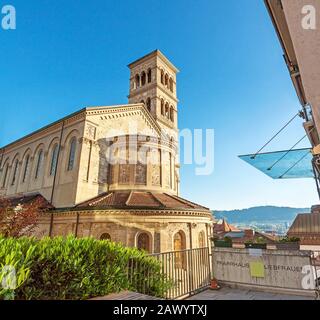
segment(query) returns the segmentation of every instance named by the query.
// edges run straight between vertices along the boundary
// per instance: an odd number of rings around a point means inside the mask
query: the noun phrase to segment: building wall
[[[39,192],[56,207],[70,207],[94,197],[104,192],[118,190],[150,190],[178,194],[178,183],[175,168],[177,157],[177,151],[176,144],[161,138],[161,130],[154,120],[147,112],[143,104],[110,107],[104,107],[90,108],[73,117],[68,118],[63,126],[63,121],[49,127],[4,148],[3,160],[0,166],[0,194],[7,196],[14,196]],[[131,167],[128,173],[128,180],[124,183],[119,180],[120,173],[119,166],[115,165],[116,178],[110,179],[112,166],[109,166],[111,144],[115,145],[120,144],[120,136],[128,137],[131,133],[133,137],[139,136],[136,140],[142,147],[146,148],[146,154],[150,159],[152,151],[159,152],[158,163],[147,163],[145,173],[145,182],[136,182],[135,175],[139,167]],[[60,144],[61,132],[62,134],[60,152],[58,162],[54,193],[52,192],[53,188],[54,176],[50,174],[54,147]],[[68,170],[71,143],[72,139],[76,139],[76,146],[73,170]],[[39,176],[36,178],[39,150],[43,150],[43,160]],[[25,181],[23,181],[27,156],[30,156]],[[146,141],[151,138],[156,139],[157,143]],[[18,167],[15,171],[16,160],[18,160]],[[13,184],[13,177],[16,170],[16,177]],[[129,148],[128,142],[123,148]]]
[[[261,256],[257,256],[257,252],[251,254],[249,249],[223,248],[219,248],[213,247],[213,272],[217,280],[231,284],[254,286],[262,288],[281,290],[287,289],[296,290],[305,290],[302,286],[302,281],[306,274],[302,273],[302,267],[311,265],[310,258],[310,253],[307,251],[283,250],[261,250]],[[264,272],[263,276],[256,277],[250,270],[250,263],[258,263],[262,264]]]
[[[319,34],[320,24],[320,2],[317,0],[282,0],[282,4],[289,29],[290,34],[294,47],[298,63],[303,85],[307,100],[311,104],[316,127],[318,132],[320,132],[320,67],[319,63],[320,49],[320,38]],[[316,10],[316,29],[314,30],[309,29],[307,30],[302,27],[302,20],[305,14],[302,14],[302,8],[306,5],[312,5]]]
[[[39,192],[48,200],[51,202],[54,176],[50,174],[53,151],[55,146],[60,144],[61,138],[61,145],[54,192],[52,201],[54,205],[63,206],[70,206],[74,204],[76,196],[79,167],[79,160],[81,152],[81,142],[80,138],[83,136],[84,124],[84,116],[81,114],[70,118],[65,123],[63,129],[63,122],[60,122],[12,144],[2,149],[2,163],[0,163],[0,194],[4,196],[11,196]],[[73,137],[76,141],[75,156],[75,161],[72,170],[68,170],[68,164],[70,152],[70,144]],[[42,153],[42,160],[39,167],[38,176],[36,177],[40,150]],[[14,169],[18,163],[17,170]]]
[[[211,215],[207,213],[199,212],[171,211],[169,210],[159,212],[150,210],[146,211],[140,210],[113,210],[97,211],[93,210],[91,211],[69,211],[55,212],[53,218],[52,236],[66,236],[70,234],[76,235],[76,228],[78,237],[92,237],[99,239],[104,234],[109,234],[112,241],[119,242],[126,246],[134,247],[138,247],[138,238],[141,233],[147,233],[150,245],[148,252],[153,253],[175,251],[174,240],[176,233],[181,232],[184,239],[182,249],[205,247],[210,244]],[[38,237],[48,236],[50,231],[51,215],[46,215],[40,219],[35,235]],[[77,214],[79,214],[78,227],[76,227],[77,223]],[[203,239],[204,243],[199,243],[199,239]]]

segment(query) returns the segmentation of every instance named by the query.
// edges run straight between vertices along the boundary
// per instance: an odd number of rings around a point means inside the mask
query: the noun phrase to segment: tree
[[[42,208],[43,206],[43,199],[39,197],[35,197],[29,201],[25,202],[21,201],[20,203],[16,200],[12,200],[0,197],[0,234],[6,237],[13,237],[30,236],[36,227],[37,223],[40,213],[44,211]]]

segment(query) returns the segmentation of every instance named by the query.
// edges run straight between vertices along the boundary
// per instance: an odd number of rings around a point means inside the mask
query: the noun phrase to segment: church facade
[[[74,234],[79,237],[90,236],[100,239],[110,239],[128,246],[136,246],[152,253],[207,246],[211,235],[212,217],[209,209],[179,197],[179,186],[180,182],[178,152],[178,103],[176,85],[177,69],[158,49],[128,65],[130,76],[129,100],[127,105],[87,107],[37,131],[0,149],[0,195],[23,202],[36,195],[43,197],[54,208],[41,216],[36,232],[38,237]]]

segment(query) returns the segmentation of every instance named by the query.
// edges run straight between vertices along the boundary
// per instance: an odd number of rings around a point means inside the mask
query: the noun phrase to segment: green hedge
[[[162,297],[171,284],[164,281],[161,275],[161,266],[155,259],[148,256],[135,248],[127,248],[119,244],[108,241],[101,241],[90,238],[84,238],[78,239],[70,236],[66,238],[59,237],[50,239],[46,238],[39,240],[32,238],[4,238],[0,237],[0,299],[8,299],[12,298],[19,299],[86,299],[126,290],[141,292],[142,288],[144,293]],[[3,289],[1,282],[5,274],[1,271],[7,265],[14,266],[17,278],[17,288],[13,290]]]

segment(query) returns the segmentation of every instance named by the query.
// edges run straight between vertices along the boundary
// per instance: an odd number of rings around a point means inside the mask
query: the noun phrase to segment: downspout
[[[58,171],[59,163],[61,148],[62,141],[65,124],[65,121],[63,121],[62,124],[58,148],[58,152],[56,164],[54,177],[53,182],[52,190],[51,195],[51,204],[53,205],[54,194],[56,181]],[[50,238],[52,236],[53,222],[53,212],[51,215],[50,225],[49,234]]]
[[[76,239],[78,236],[78,232],[79,220],[80,216],[78,212],[76,218],[75,235]]]
[[[189,231],[190,245],[190,249],[192,249],[192,223],[189,223]]]

